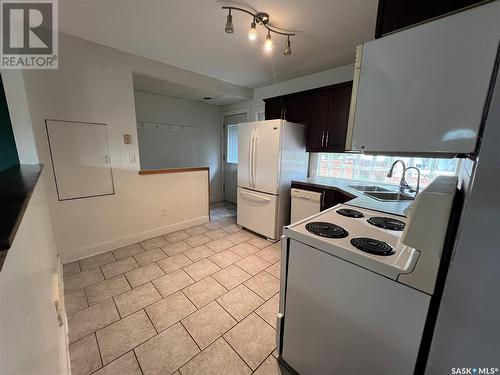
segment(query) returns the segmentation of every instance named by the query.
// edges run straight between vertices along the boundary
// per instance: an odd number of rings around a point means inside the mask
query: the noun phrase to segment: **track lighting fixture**
[[[233,33],[234,31],[234,29],[232,21],[231,9],[229,9],[229,14],[228,12],[227,19],[225,28],[225,32],[228,33]]]
[[[251,24],[250,31],[249,29],[248,36],[249,40],[253,41],[257,39],[256,25],[255,18],[254,19]]]
[[[287,37],[284,49],[283,54],[287,56],[292,54],[290,37],[296,34],[278,30],[270,25],[269,24],[269,14],[261,12],[255,14],[245,9],[229,6],[225,6],[221,9],[227,9],[228,12],[225,30],[226,33],[233,33],[234,29],[232,21],[232,17],[231,10],[237,10],[248,14],[253,17],[248,35],[249,40],[253,41],[257,39],[256,25],[258,24],[264,26],[267,30],[267,34],[264,45],[264,52],[270,53],[273,49],[273,41],[271,35],[271,33],[282,35]]]

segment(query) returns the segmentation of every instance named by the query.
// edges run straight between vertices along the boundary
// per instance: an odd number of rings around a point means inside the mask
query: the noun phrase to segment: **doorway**
[[[234,113],[223,115],[223,159],[222,157],[224,174],[223,185],[223,200],[234,203],[236,203],[237,191],[237,178],[238,156],[238,128],[237,124],[247,122],[248,116],[248,112],[244,111],[239,113]]]

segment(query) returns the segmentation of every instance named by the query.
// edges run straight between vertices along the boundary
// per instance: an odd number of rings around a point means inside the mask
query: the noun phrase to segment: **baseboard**
[[[203,224],[209,221],[209,216],[207,215],[170,225],[145,231],[128,236],[104,242],[79,249],[69,254],[61,254],[62,263],[66,263],[85,258],[105,252],[121,247],[136,243],[151,238],[188,228],[192,226]]]

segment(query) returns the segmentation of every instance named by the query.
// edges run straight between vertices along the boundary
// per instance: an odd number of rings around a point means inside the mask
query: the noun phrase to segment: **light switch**
[[[131,163],[135,163],[136,161],[135,153],[128,153],[128,162]]]
[[[123,134],[124,145],[125,144],[130,144],[132,143],[132,139],[130,134]]]

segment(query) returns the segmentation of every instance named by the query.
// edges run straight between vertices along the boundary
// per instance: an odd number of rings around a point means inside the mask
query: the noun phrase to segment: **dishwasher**
[[[300,189],[292,188],[291,191],[291,224],[301,220],[313,215],[319,213],[321,209],[321,201],[323,193],[319,192],[309,191]]]

